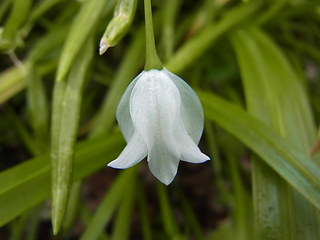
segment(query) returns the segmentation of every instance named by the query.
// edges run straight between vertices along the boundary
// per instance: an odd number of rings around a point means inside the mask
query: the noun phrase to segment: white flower
[[[130,167],[136,164],[148,156],[147,160],[151,172],[162,182],[167,185],[171,183],[177,172],[178,165],[180,160],[193,163],[201,163],[210,159],[209,157],[202,153],[197,146],[202,134],[204,122],[203,110],[199,99],[196,94],[188,84],[180,78],[164,68],[161,70],[154,69],[141,72],[131,83],[125,92],[119,104],[116,115],[121,130],[127,143],[128,144],[117,159],[108,164],[108,166],[121,169]]]

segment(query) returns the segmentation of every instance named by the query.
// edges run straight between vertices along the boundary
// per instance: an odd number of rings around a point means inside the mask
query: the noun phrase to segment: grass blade
[[[49,155],[44,155],[28,161],[17,166],[4,171],[0,175],[0,226],[4,225],[18,216],[28,209],[34,206],[49,197],[51,186],[51,167]],[[124,141],[121,134],[111,134],[106,138],[82,142],[76,145],[74,168],[73,181],[77,181],[86,177],[93,173],[103,166],[109,161],[116,158],[123,147]]]
[[[143,238],[143,240],[151,240],[153,239],[152,232],[151,224],[149,215],[147,209],[147,203],[145,195],[145,191],[139,179],[137,179],[138,183],[137,184],[137,200],[139,209],[139,213],[141,220],[141,226]]]
[[[69,71],[73,62],[83,46],[85,42],[89,37],[90,33],[97,23],[106,5],[107,0],[88,0],[83,2],[83,4],[78,14],[75,18],[72,26],[66,41],[64,45],[60,60],[59,61],[57,72],[57,80],[60,81],[64,79]]]
[[[272,127],[276,131],[285,138],[297,148],[308,156],[315,138],[316,130],[312,120],[312,115],[308,103],[306,94],[300,80],[294,72],[280,51],[276,46],[269,38],[256,28],[252,28],[232,33],[233,44],[238,55],[245,88],[246,97],[250,112]],[[254,202],[256,217],[256,226],[257,238],[262,239],[267,239],[271,238],[282,239],[286,236],[292,235],[292,239],[315,239],[320,238],[318,215],[317,210],[299,194],[286,186],[273,170],[258,162],[260,159],[255,159],[253,166],[253,176]],[[278,212],[277,216],[274,216],[273,212]],[[274,231],[270,232],[270,225]],[[271,207],[274,211],[269,211]],[[269,223],[267,228],[266,222]]]
[[[162,183],[158,182],[157,183],[157,188],[159,200],[160,211],[164,230],[167,235],[169,239],[173,239],[178,238],[178,240],[180,235],[179,231],[179,228],[177,224],[174,216],[173,211],[169,198],[168,194],[167,189]]]
[[[21,91],[26,87],[25,74],[19,69],[15,67],[11,67],[0,74],[0,105],[4,103],[12,97]],[[41,76],[45,75],[52,71],[56,64],[52,62],[48,63],[46,63],[40,66],[39,67],[38,69]]]
[[[49,107],[45,89],[43,82],[36,68],[30,64],[27,68],[27,94],[26,92],[28,113],[31,125],[34,133],[35,140],[38,146],[36,150],[38,155],[47,152],[49,143],[48,142],[49,128],[48,123],[49,115],[48,111]]]
[[[190,40],[177,51],[177,52],[165,65],[167,69],[175,73],[178,73],[189,66],[192,63],[198,59],[208,48],[212,46],[213,42],[215,41],[222,35],[234,27],[241,22],[253,15],[257,11],[261,4],[257,1],[252,1],[248,4],[241,4],[228,12],[218,23],[214,23],[210,25],[206,28],[200,33]]]
[[[54,233],[57,234],[61,226],[67,205],[69,192],[72,176],[74,152],[74,147],[76,139],[79,121],[82,96],[82,91],[85,81],[87,71],[93,55],[93,41],[89,41],[85,46],[75,62],[69,75],[68,82],[56,82],[60,91],[55,91],[54,99],[53,100],[56,107],[53,109],[52,120],[52,146],[51,150],[52,164],[52,220]]]
[[[104,197],[91,221],[83,235],[81,236],[81,240],[94,240],[99,238],[108,222],[110,221],[111,217],[119,203],[122,196],[125,195],[124,193],[128,185],[132,182],[133,176],[137,168],[131,168],[123,171],[118,177],[112,185]]]
[[[135,175],[131,175],[130,179],[126,184],[122,186],[123,190],[125,187],[128,191],[123,191],[122,197],[122,201],[118,211],[113,230],[112,234],[112,239],[115,240],[122,240],[129,239],[131,222],[132,218],[131,218],[135,201],[136,193],[136,175],[134,174]],[[132,169],[135,173],[136,168]]]
[[[211,93],[198,91],[205,113],[208,119],[215,122],[227,131],[236,137],[256,153],[283,178],[317,208],[320,209],[320,168],[315,164],[302,152],[286,141],[269,127],[254,117],[250,115],[240,108]],[[235,115],[236,117],[236,125],[235,122]]]
[[[20,40],[18,34],[19,27],[23,24],[29,13],[30,8],[32,3],[32,0],[16,0],[12,2],[13,5],[11,10],[10,15],[4,26],[3,30],[0,37],[0,50],[4,50],[5,51],[9,50],[13,50],[16,46],[19,40]]]
[[[80,199],[82,191],[82,182],[80,181],[76,182],[74,182],[71,187],[67,208],[63,224],[62,228],[64,232],[66,232],[70,230],[77,218],[79,214],[80,206]]]

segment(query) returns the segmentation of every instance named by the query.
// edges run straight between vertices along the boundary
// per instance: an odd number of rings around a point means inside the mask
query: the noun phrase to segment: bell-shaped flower
[[[166,185],[170,184],[176,175],[178,166],[180,160],[193,163],[201,163],[210,159],[209,157],[202,153],[197,146],[202,134],[204,122],[203,110],[199,99],[196,94],[186,82],[164,68],[160,70],[153,69],[140,73],[131,83],[125,92],[119,104],[116,115],[121,130],[127,143],[127,145],[117,159],[108,164],[108,166],[121,169],[130,167],[136,164],[142,160],[147,156],[148,165],[153,175]]]

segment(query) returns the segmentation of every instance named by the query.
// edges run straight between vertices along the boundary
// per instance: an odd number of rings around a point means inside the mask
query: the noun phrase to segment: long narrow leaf
[[[34,206],[49,197],[51,185],[51,165],[49,159],[49,155],[45,155],[26,162],[5,171],[0,174],[0,226],[2,226],[15,218],[28,209]],[[107,138],[88,141],[79,143],[76,148],[74,168],[73,181],[76,181],[85,178],[103,166],[109,161],[117,157],[124,144],[124,140],[120,134],[110,134]]]
[[[75,19],[66,41],[63,48],[57,71],[57,80],[60,81],[66,76],[70,69],[73,62],[83,46],[83,45],[88,38],[93,29],[97,23],[106,5],[107,0],[88,0],[83,2],[83,4],[78,14]]]
[[[300,81],[294,71],[280,51],[272,41],[264,34],[256,28],[251,28],[237,31],[232,34],[233,41],[239,61],[243,78],[247,102],[250,112],[272,127],[276,131],[304,153],[308,155],[315,139],[316,130],[312,120],[312,115],[307,100],[306,94]],[[316,209],[299,194],[286,186],[272,169],[268,168],[261,163],[259,159],[254,159],[253,166],[253,183],[256,231],[257,238],[262,239],[282,239],[286,236],[292,235],[291,239],[316,239],[320,238],[319,223]],[[274,231],[268,231],[271,227]],[[274,211],[269,211],[271,207]],[[292,206],[295,206],[293,211]]]
[[[135,203],[136,191],[136,177],[134,173],[135,173],[136,168],[132,169],[130,169],[132,170],[134,175],[131,175],[124,186],[122,186],[123,190],[125,187],[127,191],[123,191],[121,204],[118,211],[115,221],[115,226],[114,224],[112,239],[115,240],[124,240],[129,239],[131,223],[132,216],[134,203]]]
[[[19,28],[23,23],[27,17],[29,13],[30,8],[32,4],[32,0],[17,0],[12,2],[13,5],[11,10],[10,15],[4,26],[0,39],[0,50],[13,50],[16,46],[20,37],[18,33]]]
[[[121,197],[123,196],[127,186],[133,187],[131,185],[132,179],[134,175],[136,170],[135,168],[130,168],[132,169],[125,170],[115,181],[112,186],[105,195],[96,212],[92,219],[83,235],[81,236],[81,240],[93,240],[98,239],[98,237],[102,235],[103,230],[107,224],[110,220],[116,208],[121,201]],[[128,191],[130,192],[133,190],[131,189]]]
[[[190,40],[178,50],[176,54],[165,64],[168,69],[173,72],[177,73],[188,67],[191,63],[195,61],[221,36],[241,22],[244,21],[255,13],[259,8],[261,4],[257,1],[252,1],[248,4],[241,4],[228,12],[218,23],[214,23],[207,27],[200,33]]]
[[[49,116],[48,111],[49,107],[48,106],[48,102],[44,85],[39,73],[31,63],[27,68],[27,105],[28,111],[31,124],[38,147],[37,150],[38,154],[48,152],[48,136],[49,132],[48,121]]]
[[[202,102],[206,116],[210,120],[215,122],[240,140],[257,154],[283,178],[315,206],[320,209],[320,168],[315,164],[302,152],[293,145],[290,144],[263,123],[240,108],[211,93],[199,91],[197,92]]]
[[[80,112],[82,97],[82,90],[85,82],[87,70],[93,55],[93,41],[89,40],[75,62],[72,68],[67,82],[55,82],[59,85],[63,85],[62,88],[61,94],[54,94],[54,102],[58,106],[53,110],[52,133],[52,147],[51,151],[52,163],[52,218],[54,233],[58,232],[62,223],[67,203],[72,176],[74,152],[74,147],[77,135],[78,126],[80,117]]]

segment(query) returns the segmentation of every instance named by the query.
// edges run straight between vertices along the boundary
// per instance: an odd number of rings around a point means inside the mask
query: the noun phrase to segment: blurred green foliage
[[[319,153],[320,145],[318,129],[320,118],[320,0],[245,0],[152,0],[156,46],[159,56],[169,70],[183,77],[199,94],[206,118],[205,128],[200,148],[213,159],[201,165],[180,164],[178,176],[168,188],[149,175],[145,162],[126,170],[105,169],[106,164],[116,158],[125,144],[115,121],[115,112],[121,97],[129,83],[144,67],[145,45],[143,1],[137,1],[136,11],[130,11],[130,20],[115,42],[115,46],[107,50],[103,56],[99,56],[99,43],[107,26],[118,15],[113,15],[114,9],[124,0],[1,0],[0,5],[0,159],[0,239],[166,239],[315,240],[320,239],[320,184]],[[92,207],[88,193],[101,195]],[[105,180],[94,180],[99,169]],[[101,188],[94,187],[101,181],[108,185]],[[55,229],[50,226],[52,218]]]

